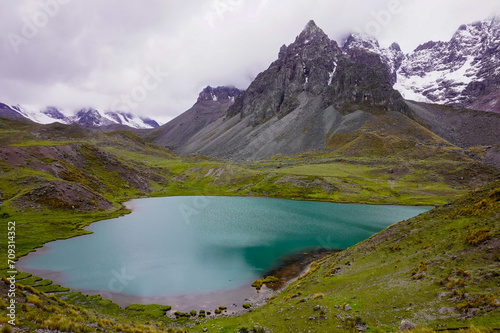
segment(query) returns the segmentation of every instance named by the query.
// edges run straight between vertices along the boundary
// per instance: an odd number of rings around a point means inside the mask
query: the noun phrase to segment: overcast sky
[[[382,46],[388,46],[395,40],[406,54],[427,40],[449,40],[460,24],[485,19],[500,11],[500,2],[489,0],[341,0],[152,0],[134,1],[112,0],[0,0],[0,55],[0,102],[39,108],[49,105],[71,110],[83,107],[94,107],[101,111],[120,109],[165,122],[191,107],[204,86],[232,85],[244,90],[258,73],[266,69],[276,58],[281,45],[291,43],[312,18],[323,31],[340,44],[350,31],[363,31],[376,36]]]

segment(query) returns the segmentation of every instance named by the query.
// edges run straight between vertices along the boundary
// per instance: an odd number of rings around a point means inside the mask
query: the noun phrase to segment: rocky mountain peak
[[[229,100],[234,102],[234,99],[242,93],[243,91],[236,88],[235,87],[221,86],[214,88],[210,86],[205,87],[200,93],[197,102],[206,101],[220,101]]]
[[[295,41],[287,46],[283,45],[280,49],[278,59],[265,71],[259,74],[243,95],[229,110],[229,115],[252,115],[255,119],[255,123],[260,123],[277,115],[284,116],[297,106],[297,97],[302,91],[318,96],[332,81],[339,57],[342,57],[342,52],[335,41],[331,40],[313,21],[309,21],[300,34],[296,37]]]
[[[325,35],[325,33],[318,27],[314,21],[315,20],[310,20],[306,25],[300,34],[298,35],[297,39],[307,38],[309,37],[313,37],[317,35]]]
[[[57,108],[55,107],[49,106],[40,112],[54,119],[61,120],[65,119],[66,116]]]
[[[295,41],[292,45],[296,47],[302,47],[314,42],[324,44],[324,43],[329,44],[332,42],[324,31],[317,26],[313,20],[310,20],[300,34],[296,37]]]
[[[393,42],[389,47],[390,50],[398,51],[401,52],[401,49],[399,44],[395,42]]]
[[[259,125],[276,116],[283,117],[300,106],[300,100],[307,100],[318,97],[326,107],[332,105],[341,109],[348,105],[375,105],[399,110],[402,103],[401,96],[390,87],[395,80],[395,70],[403,56],[398,47],[383,49],[374,38],[360,35],[351,37],[348,44],[354,47],[341,50],[336,42],[330,39],[313,21],[309,22],[292,44],[280,48],[278,59],[265,71],[260,73],[245,92],[228,111],[229,116],[239,115],[243,117],[250,116],[252,125]],[[386,63],[392,64],[390,69],[385,67]],[[380,60],[381,55],[386,58],[386,62]]]
[[[356,48],[361,48],[369,50],[373,50],[381,48],[380,47],[378,42],[375,38],[365,34],[355,33],[351,33],[345,41],[343,46],[343,50],[346,50]]]
[[[353,33],[346,39],[342,48],[344,52],[350,55],[350,57],[356,61],[364,63],[369,66],[373,67],[381,63],[385,65],[391,85],[395,83],[397,79],[397,70],[400,66],[403,59],[404,55],[397,43],[393,43],[387,48],[381,47],[376,38],[365,34]]]

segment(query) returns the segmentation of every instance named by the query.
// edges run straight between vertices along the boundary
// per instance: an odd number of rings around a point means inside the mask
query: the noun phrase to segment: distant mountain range
[[[278,153],[288,155],[317,150],[332,149],[394,151],[395,147],[411,151],[425,147],[429,151],[452,144],[464,148],[475,146],[488,146],[500,143],[500,115],[497,100],[500,90],[499,74],[500,68],[498,18],[462,26],[449,42],[430,42],[420,46],[412,53],[404,55],[396,42],[388,48],[381,48],[375,38],[356,34],[349,36],[341,47],[327,35],[311,20],[291,45],[282,45],[277,58],[266,70],[259,74],[246,90],[221,97],[218,94],[234,88],[220,87],[203,91],[193,107],[173,120],[149,133],[148,138],[157,144],[170,147],[180,153],[198,153],[221,158],[251,160],[268,158]],[[472,107],[477,110],[463,109]]]
[[[115,111],[107,111],[102,114],[97,110],[93,108],[83,108],[72,113],[50,106],[38,111],[29,110],[21,106],[9,106],[0,102],[0,115],[4,115],[29,119],[35,122],[45,124],[56,122],[67,124],[77,124],[81,126],[89,128],[94,127],[108,127],[117,128],[121,126],[125,126],[137,129],[150,129],[159,127],[159,125],[155,120],[144,117],[139,117],[130,113]]]

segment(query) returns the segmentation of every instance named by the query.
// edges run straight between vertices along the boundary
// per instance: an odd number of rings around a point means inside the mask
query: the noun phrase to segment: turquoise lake
[[[125,205],[132,210],[131,214],[113,219],[94,223],[86,228],[94,234],[48,243],[41,249],[21,259],[20,263],[25,270],[39,270],[51,273],[49,277],[66,287],[83,290],[103,291],[143,297],[206,293],[232,289],[247,285],[277,264],[281,258],[296,251],[317,248],[343,249],[353,245],[394,223],[427,211],[430,207],[345,204],[242,197],[163,197],[132,200]]]

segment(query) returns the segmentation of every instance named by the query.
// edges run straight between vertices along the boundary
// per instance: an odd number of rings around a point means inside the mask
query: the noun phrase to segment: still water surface
[[[27,269],[57,272],[57,282],[69,288],[111,292],[142,297],[193,294],[233,289],[249,283],[276,265],[280,258],[295,251],[319,247],[343,249],[363,240],[375,233],[398,221],[412,217],[429,209],[429,207],[345,204],[297,201],[263,198],[233,197],[164,197],[132,200],[126,204],[134,213],[114,219],[98,222],[86,227],[94,234],[47,243],[42,250],[21,259],[22,266]]]

